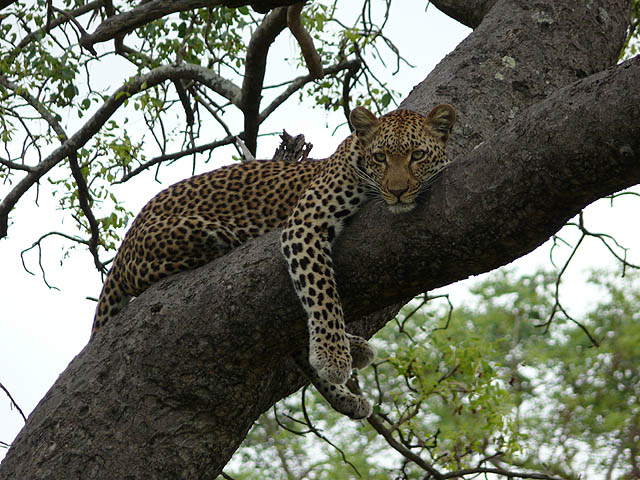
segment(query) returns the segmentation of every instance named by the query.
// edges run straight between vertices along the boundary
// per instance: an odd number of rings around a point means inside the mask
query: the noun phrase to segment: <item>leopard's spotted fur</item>
[[[126,306],[131,297],[138,295],[156,281],[173,273],[202,265],[252,238],[283,226],[281,245],[295,289],[308,315],[310,355],[295,354],[297,362],[334,408],[354,418],[365,418],[371,411],[369,403],[362,397],[352,394],[343,386],[353,367],[362,368],[373,360],[375,351],[366,340],[346,333],[330,255],[331,243],[342,228],[346,219],[353,214],[371,193],[380,195],[393,213],[405,212],[413,208],[418,195],[447,163],[444,151],[456,115],[450,105],[439,105],[426,117],[408,110],[398,110],[378,118],[362,107],[354,109],[350,118],[355,130],[326,161],[307,161],[295,163],[255,161],[225,167],[181,181],[158,194],[141,211],[126,236],[107,277],[97,306],[92,335]]]

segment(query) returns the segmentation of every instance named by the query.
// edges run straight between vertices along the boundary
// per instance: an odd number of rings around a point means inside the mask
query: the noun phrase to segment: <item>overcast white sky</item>
[[[62,214],[55,213],[48,186],[43,184],[40,190],[39,207],[33,202],[35,193],[31,192],[22,199],[13,215],[14,225],[10,227],[9,238],[0,242],[0,381],[12,394],[27,416],[68,364],[88,342],[95,304],[87,296],[98,297],[102,283],[87,252],[78,248],[62,261],[62,244],[55,239],[47,242],[42,253],[47,280],[61,290],[50,290],[43,282],[35,250],[26,255],[27,266],[36,276],[29,275],[21,265],[20,251],[28,246],[43,233],[52,230],[70,230],[70,225],[61,224]],[[469,33],[469,29],[453,21],[430,6],[425,14],[425,2],[395,2],[386,31],[415,69],[404,68],[395,77],[385,76],[392,88],[404,96],[433,69],[435,65]],[[344,126],[332,137],[333,130],[344,121],[341,112],[330,114],[298,104],[298,97],[294,96],[270,118],[261,132],[278,131],[284,127],[291,133],[304,133],[314,146],[312,156],[319,157],[328,156],[348,132]],[[638,264],[640,258],[639,229],[636,222],[639,198],[617,199],[613,211],[605,201],[587,210],[586,219],[592,230],[613,233],[622,245],[635,248],[631,256]],[[595,242],[590,242],[570,270],[565,291],[568,304],[578,314],[597,297],[597,292],[588,292],[581,281],[586,267],[612,265],[604,249],[597,246]],[[128,199],[128,207],[135,213],[158,191],[172,183],[191,174],[191,162],[186,160],[163,175],[166,183],[159,185],[148,178],[129,187],[116,187],[116,193]],[[0,441],[10,443],[23,425],[20,415],[10,408],[9,401],[0,391]],[[539,265],[548,265],[549,244],[516,263],[527,272]],[[273,56],[291,57],[297,47],[288,35],[282,34]],[[269,157],[278,143],[277,137],[261,140],[259,156]],[[465,283],[444,290],[455,293],[453,300],[465,298]],[[225,164],[234,151],[216,152],[214,159]],[[0,184],[0,199],[9,191],[10,186]],[[0,447],[0,460],[6,451]]]

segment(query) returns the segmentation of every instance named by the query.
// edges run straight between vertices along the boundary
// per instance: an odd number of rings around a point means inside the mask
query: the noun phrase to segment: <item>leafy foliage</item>
[[[361,380],[376,399],[375,416],[385,426],[393,438],[441,472],[477,471],[482,465],[505,471],[523,470],[552,478],[600,478],[609,470],[614,478],[634,478],[640,455],[639,419],[640,373],[640,295],[638,274],[620,278],[609,272],[595,272],[590,279],[606,293],[598,306],[586,316],[585,326],[601,342],[597,349],[578,326],[559,317],[548,334],[541,328],[553,309],[555,276],[547,271],[519,277],[504,269],[474,287],[474,301],[450,311],[446,304],[417,299],[373,339],[380,350],[378,363],[361,373]],[[307,391],[305,406],[312,413],[301,419],[301,398],[288,398],[273,411],[263,415],[230,465],[232,479],[255,479],[254,470],[275,479],[424,478],[425,469],[389,445],[364,422],[351,422],[332,412],[318,395]],[[313,434],[313,428],[337,446],[333,447]],[[307,424],[308,418],[321,419],[312,428]]]
[[[627,36],[623,50],[621,53],[620,58],[623,60],[629,59],[640,53],[640,0],[634,0],[631,8],[630,19],[630,24]]]

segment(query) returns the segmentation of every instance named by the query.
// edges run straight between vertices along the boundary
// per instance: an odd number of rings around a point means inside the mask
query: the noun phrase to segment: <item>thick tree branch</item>
[[[259,110],[266,67],[266,62],[268,51],[275,39],[287,26],[287,8],[282,7],[274,10],[267,15],[252,35],[248,45],[242,89],[242,102],[241,107],[244,117],[244,141],[250,152],[255,156],[257,145],[257,137],[259,125]]]
[[[497,127],[510,121],[528,106],[545,98],[560,87],[606,68],[615,63],[625,38],[629,17],[630,0],[611,0],[592,3],[560,1],[532,4],[525,0],[498,0],[480,25],[432,71],[425,81],[415,87],[399,107],[415,110],[426,114],[435,103],[450,103],[456,107],[457,123],[448,147],[449,155],[454,157],[490,138],[495,132]],[[474,102],[467,102],[468,95],[474,95]]]
[[[310,75],[315,79],[323,78],[324,73],[321,58],[314,45],[312,38],[304,28],[301,17],[301,12],[305,4],[305,0],[287,8],[287,25],[292,34],[296,39],[303,55]]]
[[[142,2],[131,10],[109,17],[100,24],[93,33],[83,36],[80,42],[83,47],[90,49],[97,43],[104,42],[124,35],[139,27],[170,14],[200,8],[211,8],[224,6],[235,7],[250,5],[256,10],[264,13],[277,7],[292,5],[300,0],[257,0],[253,1],[233,0],[153,0],[146,2]]]
[[[38,472],[46,465],[56,465],[58,477],[69,477],[68,472],[108,471],[114,479],[126,474],[205,478],[215,478],[256,417],[276,400],[300,387],[301,378],[286,358],[289,351],[305,347],[306,337],[303,315],[279,253],[278,231],[246,244],[201,269],[172,276],[147,290],[76,358],[31,417],[0,468],[0,473],[11,472],[18,478],[48,478]],[[491,138],[451,166],[423,204],[409,215],[393,216],[378,205],[368,205],[337,241],[334,258],[349,326],[369,335],[387,322],[383,314],[365,323],[358,318],[416,294],[507,263],[541,244],[569,218],[595,199],[640,182],[640,138],[637,134],[640,111],[640,89],[635,88],[640,74],[640,57],[563,89],[526,111]],[[112,441],[120,431],[137,442]],[[620,102],[619,92],[626,92],[624,102]]]

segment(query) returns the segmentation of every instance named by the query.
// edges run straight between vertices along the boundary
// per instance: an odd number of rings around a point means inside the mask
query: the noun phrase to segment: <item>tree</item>
[[[448,153],[455,161],[414,215],[390,218],[374,204],[365,208],[335,244],[335,264],[349,326],[354,332],[368,336],[380,329],[402,304],[420,292],[508,263],[539,245],[591,201],[640,182],[638,120],[640,111],[639,58],[614,66],[628,33],[631,0],[601,0],[578,5],[570,0],[531,4],[525,1],[466,2],[440,1],[432,3],[473,27],[475,31],[407,97],[401,106],[424,112],[437,102],[454,103],[461,119]],[[172,277],[151,288],[79,355],[33,413],[0,468],[6,477],[47,478],[99,475],[216,478],[259,414],[305,383],[287,356],[306,342],[300,310],[278,253],[276,232],[198,270]],[[79,41],[90,48],[96,38],[119,41],[131,28],[154,30],[138,22],[140,8],[148,15],[166,15],[161,6],[170,4],[174,11],[202,6],[196,2],[166,2],[155,0],[116,15],[107,4],[105,25]],[[197,69],[186,63],[164,69],[165,76],[139,78],[104,101],[103,108],[117,107],[138,90],[174,79],[167,72],[179,71],[184,78],[216,87],[208,73],[192,74]],[[94,237],[96,231],[81,205],[82,163],[74,164],[82,155],[80,137],[59,135],[64,144],[51,154],[51,162],[67,158],[78,186],[76,197]],[[6,218],[16,199],[35,183],[22,180],[0,206],[0,218]],[[31,180],[50,165],[44,162],[35,173],[25,170]],[[78,133],[94,135],[92,122]],[[433,478],[444,478],[443,473],[432,471]],[[63,95],[68,82],[59,80]],[[24,90],[3,85],[16,94]],[[275,9],[264,19],[279,15]]]

